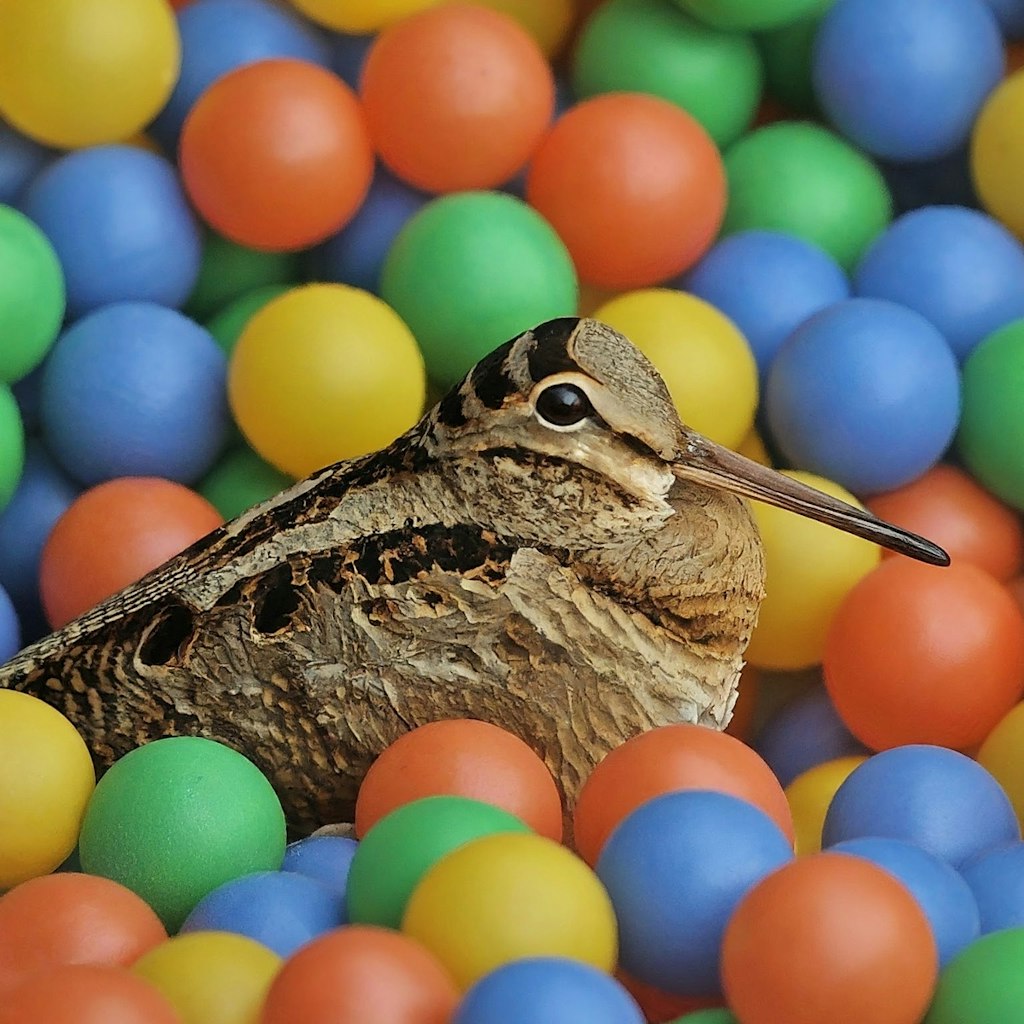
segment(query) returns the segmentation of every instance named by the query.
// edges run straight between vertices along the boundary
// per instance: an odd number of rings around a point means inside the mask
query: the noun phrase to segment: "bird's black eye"
[[[542,419],[555,426],[570,426],[580,422],[594,411],[585,393],[577,386],[567,383],[557,383],[540,392],[535,404],[536,411]]]

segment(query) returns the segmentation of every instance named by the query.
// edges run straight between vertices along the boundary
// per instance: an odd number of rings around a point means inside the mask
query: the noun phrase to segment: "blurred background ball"
[[[480,5],[508,15],[516,20],[535,39],[547,57],[557,56],[573,24],[577,13],[574,0],[474,0]]]
[[[24,190],[31,180],[54,155],[49,148],[24,135],[0,119],[0,203],[16,206]]]
[[[225,354],[231,356],[238,341],[252,317],[272,300],[291,290],[288,284],[270,284],[246,292],[231,301],[206,322],[206,326]]]
[[[756,34],[758,49],[764,65],[766,95],[794,114],[821,119],[821,112],[814,91],[812,77],[812,63],[813,45],[820,23],[831,4],[827,2],[817,12],[782,26]]]
[[[267,304],[249,321],[233,352],[229,368],[228,393],[234,417],[252,447],[272,465],[297,479],[336,461],[363,455],[384,447],[420,419],[425,397],[423,362],[415,339],[398,315],[382,301],[364,291],[339,284],[316,284],[294,289]]]
[[[280,472],[247,447],[243,446],[229,452],[220,459],[198,485],[198,492],[216,508],[225,521],[235,518],[248,509],[284,490],[293,482],[293,478]]]
[[[18,404],[9,387],[0,381],[0,512],[5,508],[15,492],[22,474],[25,457],[25,432]]]
[[[66,281],[68,314],[75,318],[108,303],[129,300],[148,301],[171,307],[180,307],[190,294],[199,274],[201,246],[199,230],[173,166],[164,158],[130,145],[98,146],[65,155],[47,166],[33,181],[24,198],[23,209],[47,236],[61,263]]]
[[[960,871],[975,899],[980,915],[980,931],[985,934],[1007,928],[1024,927],[1024,885],[1021,881],[1024,876],[1024,842],[1010,842],[980,854],[962,865]]]
[[[1019,186],[1024,167],[1024,139],[1018,129],[1024,112],[1024,70],[1018,70],[997,86],[986,101],[975,123],[971,140],[971,164],[973,180],[983,206],[1019,237],[1024,236],[1024,197]]]
[[[909,482],[937,462],[955,436],[960,406],[959,375],[954,355],[940,332],[919,314],[882,299],[852,299],[834,305],[810,318],[785,341],[770,369],[765,392],[765,408],[770,431],[785,456],[797,466],[833,480],[859,496],[889,490]]]
[[[430,379],[445,390],[453,385],[478,361],[503,342],[547,320],[575,314],[578,298],[576,273],[566,247],[546,220],[527,204],[511,196],[492,192],[467,192],[433,200],[407,221],[392,245],[381,278],[381,296],[408,324],[421,347]]]
[[[836,793],[852,772],[866,760],[866,755],[848,755],[817,763],[797,776],[786,786],[785,793],[793,816],[796,854],[801,857],[820,852],[822,848],[823,829],[828,809]]]
[[[688,114],[665,100],[641,93],[614,93],[577,103],[555,123],[532,160],[527,177],[527,199],[553,226],[567,246],[582,280],[606,288],[635,288],[658,284],[690,267],[710,245],[720,225],[725,203],[725,178],[719,153],[702,127]],[[599,162],[591,159],[594,152],[602,153]]]
[[[704,22],[728,30],[750,31],[767,29],[788,24],[816,13],[826,7],[831,0],[675,0],[676,4]]]
[[[991,731],[979,749],[977,755],[978,762],[993,775],[1010,798],[1019,820],[1024,822],[1024,760],[1019,753],[1024,743],[1024,704],[1019,703],[1012,708]]]
[[[343,5],[334,0],[291,0],[294,6],[312,20],[337,31],[355,34],[372,34],[393,23],[419,11],[435,5],[439,0],[347,0]]]
[[[22,647],[22,634],[19,615],[9,594],[0,583],[0,664],[10,659]]]
[[[21,131],[47,144],[67,148],[121,141],[143,128],[162,107],[170,93],[179,70],[179,39],[173,12],[164,0],[52,0],[43,6],[32,0],[7,0],[0,11],[0,113]]]

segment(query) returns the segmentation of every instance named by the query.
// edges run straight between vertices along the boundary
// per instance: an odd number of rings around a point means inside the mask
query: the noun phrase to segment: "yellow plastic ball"
[[[1024,828],[1024,702],[1009,711],[984,741],[977,754],[977,761],[994,776],[1009,796],[1018,818]]]
[[[740,443],[735,450],[740,454],[764,466],[771,468],[773,463],[762,438],[756,429],[752,429]]]
[[[852,755],[834,759],[808,769],[791,782],[785,792],[793,816],[796,854],[802,856],[820,852],[824,822],[830,804],[839,788],[854,769],[867,760],[866,756]]]
[[[225,932],[199,931],[177,936],[155,947],[135,962],[131,971],[154,985],[176,1009],[184,1024],[257,1024],[270,985],[282,964],[282,958],[262,944],[245,936]]]
[[[425,875],[409,899],[401,930],[431,950],[463,989],[488,972],[516,959],[535,956],[562,956],[587,963],[603,971],[613,971],[617,955],[617,927],[610,899],[597,877],[579,857],[550,839],[531,834],[503,833],[474,840],[442,858]]]
[[[64,716],[41,700],[17,691],[0,689],[0,892],[31,878],[50,873],[64,861],[75,847],[85,809],[95,786],[95,774],[90,754],[81,736]]]
[[[369,34],[374,33],[414,13],[436,5],[441,0],[291,0],[294,6],[309,18],[331,29],[350,34]]]
[[[227,388],[235,420],[251,445],[266,461],[297,479],[336,461],[356,457],[380,449],[417,422],[423,411],[426,389],[424,362],[411,331],[391,308],[370,293],[341,284],[316,284],[289,290],[263,307],[248,323],[232,354]]]
[[[975,123],[971,148],[972,175],[977,192],[985,209],[1020,237],[1024,238],[1024,155],[1024,68],[1007,78],[990,94]]]
[[[711,305],[691,295],[670,289],[649,289],[625,293],[598,308],[592,315],[624,334],[652,361],[664,378],[683,423],[726,447],[735,449],[751,430],[758,401],[758,379],[755,361],[746,339],[731,321]]]
[[[475,0],[476,4],[508,15],[517,21],[537,42],[546,55],[551,56],[559,50],[567,35],[575,13],[571,0]]]
[[[758,620],[746,656],[754,664],[764,668],[782,670],[802,669],[820,663],[827,631],[839,605],[853,586],[879,564],[881,554],[879,546],[793,513],[753,501],[752,510],[764,543],[766,574],[766,596],[760,607]],[[840,485],[804,471],[785,471],[785,475],[808,484],[832,496],[858,506],[857,500]]]
[[[15,127],[45,144],[68,148],[121,141],[143,128],[162,108],[179,76],[180,44],[175,17],[167,0],[1,0],[0,5],[0,114]]]

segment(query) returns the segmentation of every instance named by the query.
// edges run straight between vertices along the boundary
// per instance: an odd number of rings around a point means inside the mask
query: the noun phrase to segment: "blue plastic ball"
[[[753,745],[772,770],[784,788],[802,773],[819,764],[841,757],[867,754],[868,750],[849,732],[840,718],[827,691],[822,687],[815,687],[786,704],[770,717],[757,735]]]
[[[176,308],[188,298],[200,271],[201,233],[173,166],[163,158],[135,146],[113,145],[74,151],[53,162],[37,176],[24,197],[23,210],[48,236],[62,265],[66,280],[68,317],[72,319],[108,303],[129,300],[149,301]]]
[[[399,181],[378,164],[369,192],[361,207],[346,227],[320,245],[311,255],[311,275],[315,280],[347,284],[379,294],[380,275],[391,245],[405,223],[429,201],[430,197]]]
[[[179,77],[167,102],[151,127],[152,134],[170,150],[174,149],[186,117],[200,95],[216,80],[234,69],[263,60],[278,58],[293,58],[326,67],[330,66],[330,49],[324,35],[289,9],[263,0],[204,0],[184,6],[177,16],[181,45],[181,67]]]
[[[985,0],[986,4],[992,11],[1005,37],[1011,40],[1016,40],[1024,38],[1024,0]]]
[[[230,422],[226,393],[227,359],[209,332],[176,311],[148,303],[125,302],[106,306],[79,320],[59,338],[46,361],[42,389],[42,416],[46,443],[57,460],[74,479],[89,485],[119,476],[157,476],[187,484],[195,482],[212,466],[227,439]]]
[[[974,895],[980,912],[981,934],[1003,929],[1024,927],[1024,842],[1012,842],[986,851],[961,866],[960,871]]]
[[[292,843],[287,847],[281,870],[298,873],[314,879],[338,895],[344,908],[349,870],[358,845],[356,840],[339,836],[318,836],[314,835]]]
[[[6,590],[0,585],[0,665],[9,660],[22,647],[21,630],[19,616],[11,599]]]
[[[856,768],[839,788],[829,808],[823,830],[823,848],[846,840],[872,836],[906,840],[957,867],[972,857],[995,846],[1020,838],[1020,828],[1009,798],[992,775],[976,761],[950,749],[928,745],[907,745],[878,753]]]
[[[938,461],[953,438],[959,418],[960,392],[959,374],[955,355],[939,331],[920,314],[886,300],[858,298],[838,303],[811,317],[784,342],[768,374],[764,406],[771,438],[795,467],[816,473],[862,496],[892,490],[918,477]]]
[[[343,906],[336,893],[305,875],[282,871],[267,871],[243,876],[223,884],[202,898],[190,913],[180,928],[181,933],[212,930],[232,932],[252,938],[285,958],[315,937],[344,924]]]
[[[358,92],[362,68],[368,52],[376,37],[372,35],[355,35],[339,33],[332,36],[330,47],[330,68],[354,90]]]
[[[758,808],[734,797],[716,792],[695,790],[670,793],[650,800],[628,815],[612,832],[597,861],[596,872],[612,900],[619,926],[620,965],[635,978],[675,994],[701,996],[720,993],[719,962],[723,932],[737,903],[755,883],[793,858],[793,847],[773,821]]]
[[[728,316],[741,329],[753,352],[760,372],[763,376],[785,338],[811,315],[850,296],[850,287],[846,275],[835,260],[821,248],[803,239],[777,232],[750,230],[726,237],[713,246],[690,272],[681,279],[680,287],[710,303]]]
[[[8,205],[17,206],[21,196],[33,178],[54,155],[53,151],[21,134],[0,119],[0,203]]]
[[[513,961],[498,968],[478,980],[465,994],[451,1020],[451,1024],[564,1024],[572,1020],[590,1024],[644,1024],[645,1016],[633,998],[618,981],[590,965],[559,957],[537,957]]]
[[[830,848],[830,852],[841,852],[861,857],[882,867],[904,884],[918,902],[928,919],[933,931],[938,949],[940,966],[944,966],[962,949],[979,937],[980,921],[978,904],[967,882],[953,867],[917,846],[901,840],[871,837],[843,841]]]
[[[1024,316],[1024,246],[1004,226],[984,213],[956,206],[934,206],[916,210],[900,217],[874,242],[855,271],[854,285],[857,295],[892,300],[918,312],[942,332],[961,362],[990,333],[1010,322]]]
[[[895,213],[902,214],[925,206],[948,205],[977,208],[981,205],[975,190],[971,173],[969,147],[964,147],[951,155],[938,160],[921,163],[901,163],[881,162],[879,166],[891,194]]]
[[[812,74],[816,96],[834,126],[854,143],[875,156],[896,161],[929,161],[949,155],[966,143],[981,105],[1003,76],[1005,58],[1001,35],[994,15],[981,0],[838,0],[823,19],[814,42]]]

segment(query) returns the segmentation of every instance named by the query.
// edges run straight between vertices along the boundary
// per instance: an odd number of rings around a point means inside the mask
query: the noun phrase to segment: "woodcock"
[[[432,720],[465,716],[488,720],[519,734],[545,758],[570,804],[590,769],[608,750],[645,729],[679,721],[725,726],[764,586],[762,547],[744,497],[766,501],[938,565],[949,561],[939,547],[724,449],[682,425],[661,376],[627,339],[593,319],[562,318],[528,331],[489,354],[421,422],[380,452],[328,467],[219,528],[136,583],[29,647],[0,670],[0,684],[33,693],[59,708],[79,728],[101,766],[148,740],[187,733],[215,738],[250,756],[274,783],[295,832],[350,818],[357,786],[373,758],[404,731]]]

